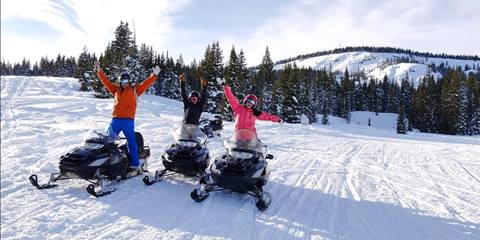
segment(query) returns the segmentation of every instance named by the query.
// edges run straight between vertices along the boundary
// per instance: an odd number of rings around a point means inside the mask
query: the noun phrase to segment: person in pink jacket
[[[272,115],[266,112],[263,112],[256,109],[255,106],[258,100],[256,96],[252,94],[246,96],[243,101],[243,105],[240,104],[232,92],[230,87],[228,85],[224,85],[224,91],[225,95],[231,107],[235,117],[235,129],[248,129],[256,133],[255,123],[257,119],[262,120],[276,122],[281,122],[281,118],[275,115]]]

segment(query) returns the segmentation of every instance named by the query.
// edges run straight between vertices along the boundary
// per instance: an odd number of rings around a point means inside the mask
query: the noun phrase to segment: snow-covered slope
[[[350,52],[345,53],[332,54],[321,56],[308,58],[289,62],[291,64],[295,63],[298,67],[311,67],[317,69],[321,69],[325,68],[334,71],[344,72],[346,68],[351,72],[355,72],[364,71],[369,78],[380,79],[387,75],[390,80],[395,80],[399,82],[408,74],[408,78],[413,81],[416,86],[421,78],[426,75],[429,69],[428,64],[434,64],[439,67],[442,64],[454,68],[458,66],[464,68],[467,64],[471,69],[480,63],[480,61],[451,59],[445,58],[428,58],[405,54],[395,53]],[[396,59],[408,58],[418,63],[396,63]],[[275,69],[282,69],[287,63],[275,65]],[[438,73],[432,73],[437,78],[442,76]]]
[[[112,99],[93,99],[90,94],[76,91],[78,85],[74,79],[10,77],[1,76],[1,239],[259,239],[478,239],[480,232],[480,138],[416,133],[396,135],[394,129],[369,127],[363,123],[365,113],[360,113],[349,126],[341,120],[332,118],[330,126],[257,123],[258,134],[276,157],[270,162],[271,178],[265,189],[271,193],[273,199],[269,209],[262,213],[257,210],[251,197],[229,192],[215,192],[202,203],[193,202],[188,196],[197,181],[185,177],[173,176],[150,187],[145,187],[140,178],[134,178],[124,182],[116,192],[103,198],[93,198],[84,190],[86,183],[81,181],[69,181],[55,189],[38,191],[29,184],[27,177],[34,172],[46,181],[47,173],[56,171],[60,154],[81,143],[84,132],[92,127],[105,128],[110,119]],[[180,102],[148,95],[140,98],[135,127],[145,135],[145,142],[153,149],[149,169],[154,170],[162,167],[159,157],[164,146],[172,140],[170,133],[181,120],[182,111]],[[213,156],[222,152],[222,138],[216,138],[208,145]],[[223,138],[232,134],[232,123],[226,123]],[[381,122],[388,123],[380,114]]]

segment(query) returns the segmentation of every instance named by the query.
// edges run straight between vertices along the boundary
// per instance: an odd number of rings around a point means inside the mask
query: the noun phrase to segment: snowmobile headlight
[[[184,141],[181,140],[177,141],[177,143],[179,146],[186,147],[194,147],[198,144],[196,142],[188,141]]]
[[[97,159],[88,165],[89,166],[93,167],[97,167],[103,165],[108,159],[108,157],[104,157],[106,158],[101,158]]]
[[[253,157],[255,155],[252,153],[245,152],[233,151],[229,151],[229,155],[234,158],[247,159],[249,159]]]

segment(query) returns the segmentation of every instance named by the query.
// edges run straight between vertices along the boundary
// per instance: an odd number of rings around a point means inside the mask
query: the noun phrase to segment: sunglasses
[[[191,97],[190,100],[193,101],[198,101],[198,98],[196,97]]]
[[[120,82],[122,83],[120,84],[126,84],[130,83],[130,80],[126,79],[122,79]]]
[[[254,100],[250,98],[248,98],[248,100],[247,98],[245,102],[247,103],[251,103],[249,104],[255,105],[256,104],[255,100]]]

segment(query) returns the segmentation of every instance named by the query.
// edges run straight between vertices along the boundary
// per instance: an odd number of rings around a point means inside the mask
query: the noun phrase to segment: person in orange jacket
[[[115,138],[121,132],[123,132],[128,142],[128,150],[131,158],[130,169],[132,174],[136,175],[141,173],[141,164],[138,155],[138,148],[135,139],[134,121],[137,103],[137,97],[143,94],[156,79],[160,70],[159,66],[155,67],[151,76],[149,76],[146,80],[139,84],[133,84],[130,74],[125,72],[120,75],[119,80],[120,84],[112,84],[102,69],[101,70],[97,61],[94,66],[98,71],[98,76],[104,86],[115,98],[112,116],[112,120],[108,130],[108,132],[111,138]]]

